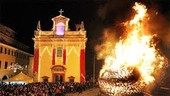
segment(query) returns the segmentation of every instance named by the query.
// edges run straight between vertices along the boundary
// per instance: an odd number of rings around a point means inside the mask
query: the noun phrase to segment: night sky
[[[92,72],[93,57],[95,53],[94,49],[95,45],[101,43],[102,41],[101,37],[102,37],[104,28],[108,28],[116,25],[117,22],[122,22],[131,17],[132,13],[132,8],[131,8],[134,4],[135,1],[138,1],[144,3],[149,8],[153,8],[157,10],[165,19],[168,22],[170,22],[170,1],[168,0],[2,0],[0,2],[0,23],[12,29],[17,32],[17,34],[16,39],[21,42],[29,46],[30,47],[30,51],[33,55],[33,44],[34,44],[32,39],[34,36],[34,30],[36,30],[37,24],[40,19],[41,25],[41,29],[44,30],[51,30],[53,21],[50,19],[56,16],[60,14],[59,13],[58,10],[63,9],[64,11],[63,15],[71,19],[69,23],[71,31],[72,30],[76,29],[74,28],[74,24],[81,23],[79,22],[84,21],[86,30],[87,30],[87,36],[88,38],[86,50],[86,64],[87,64],[86,68],[91,70],[87,70],[87,74]],[[96,62],[99,63],[99,67],[100,65],[100,61]]]

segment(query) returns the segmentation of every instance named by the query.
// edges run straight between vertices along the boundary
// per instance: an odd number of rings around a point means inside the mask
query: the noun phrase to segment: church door
[[[53,82],[64,82],[65,80],[65,67],[64,67],[60,65],[56,65],[51,68],[52,72]]]
[[[64,82],[64,74],[55,74],[54,76],[53,74],[54,82]]]

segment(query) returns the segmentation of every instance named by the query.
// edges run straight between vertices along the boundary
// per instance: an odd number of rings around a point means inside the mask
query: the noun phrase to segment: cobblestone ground
[[[71,93],[73,94],[69,93],[71,94],[66,94],[66,96],[101,96],[100,93],[99,88],[91,88],[93,89],[89,89],[81,93],[73,93],[75,94]]]

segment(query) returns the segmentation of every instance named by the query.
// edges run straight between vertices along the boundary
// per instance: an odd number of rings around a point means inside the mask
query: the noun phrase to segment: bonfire
[[[99,84],[101,91],[107,95],[114,96],[123,96],[141,93],[145,92],[151,86],[156,79],[156,78],[160,73],[164,65],[167,64],[167,60],[156,47],[156,43],[154,41],[153,43],[153,38],[157,35],[155,34],[147,34],[150,32],[145,32],[145,28],[144,23],[148,18],[148,16],[146,6],[140,3],[136,3],[133,7],[136,13],[132,20],[124,22],[124,26],[126,27],[126,31],[125,32],[126,36],[122,36],[118,42],[116,44],[109,55],[105,57],[105,63],[102,68],[100,72],[99,80]]]

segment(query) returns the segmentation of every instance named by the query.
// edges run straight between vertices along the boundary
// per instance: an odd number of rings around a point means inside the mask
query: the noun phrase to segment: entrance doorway
[[[42,77],[43,81],[44,82],[48,82],[48,78],[50,78],[48,76],[44,76]]]
[[[73,76],[69,76],[71,77],[67,77],[69,78],[69,82],[74,82],[75,77]]]
[[[54,77],[54,82],[64,82],[64,74],[55,74]]]
[[[2,81],[8,79],[8,76],[4,75],[6,76],[3,76]]]
[[[64,66],[60,65],[56,65],[52,67],[51,70],[52,70],[52,74],[53,80],[52,78],[53,82],[64,82],[65,80],[65,72],[66,68]]]

